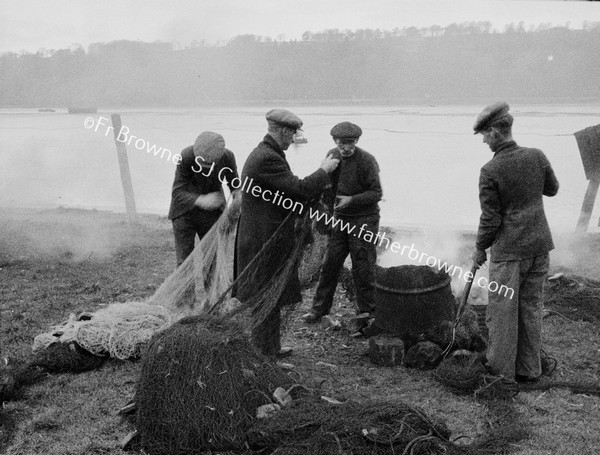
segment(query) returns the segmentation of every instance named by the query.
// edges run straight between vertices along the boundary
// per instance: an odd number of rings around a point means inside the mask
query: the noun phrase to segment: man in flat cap
[[[553,196],[557,193],[559,185],[549,161],[541,150],[517,146],[512,136],[513,118],[506,103],[498,102],[485,108],[479,115],[474,126],[474,134],[482,134],[483,140],[494,154],[493,158],[481,168],[479,183],[479,193],[481,213],[473,261],[479,266],[487,260],[486,249],[491,248],[490,255],[487,318],[489,337],[487,356],[488,367],[491,372],[519,382],[535,382],[541,374],[541,342],[543,287],[549,267],[549,253],[554,247],[543,204],[543,196]]]
[[[332,205],[334,219],[341,222],[331,229],[325,258],[321,268],[320,276],[311,311],[301,317],[308,323],[315,323],[331,311],[339,274],[349,253],[352,261],[352,272],[357,301],[357,313],[363,315],[364,323],[375,310],[374,269],[376,261],[376,246],[373,240],[378,234],[380,216],[378,203],[382,197],[382,190],[379,177],[379,166],[374,156],[356,145],[362,133],[361,127],[349,122],[343,122],[334,126],[330,132],[337,147],[328,152],[327,157],[334,156],[341,158],[340,165],[332,176],[332,187],[324,196],[325,205]]]
[[[285,152],[292,143],[294,135],[302,126],[300,118],[286,109],[273,109],[266,114],[268,125],[268,133],[248,157],[242,170],[242,181],[251,180],[253,187],[259,187],[260,191],[242,190],[241,214],[237,232],[235,269],[236,277],[245,270],[281,225],[283,230],[278,233],[288,240],[282,248],[268,253],[272,256],[268,267],[263,270],[252,270],[252,282],[242,279],[235,290],[236,297],[243,302],[248,299],[257,287],[267,284],[288,259],[294,246],[294,217],[288,218],[291,211],[278,202],[277,195],[302,203],[319,196],[330,182],[330,173],[334,171],[340,161],[329,155],[317,170],[302,180],[293,174],[286,158]],[[281,349],[280,340],[280,307],[287,304],[294,304],[301,301],[300,284],[297,271],[294,271],[274,311],[258,327],[253,330],[251,338],[254,345],[264,354],[272,357],[283,356],[289,353],[290,349]]]
[[[181,153],[181,159],[176,168],[172,191],[172,195],[168,218],[172,220],[177,261],[177,266],[181,265],[193,250],[196,236],[201,240],[217,220],[222,213],[225,205],[225,200],[221,185],[221,180],[226,178],[229,184],[237,176],[237,169],[234,154],[226,148],[224,139],[220,134],[206,130],[198,136],[193,146],[186,147]],[[219,171],[223,177],[219,180]],[[235,190],[229,185],[232,192]]]

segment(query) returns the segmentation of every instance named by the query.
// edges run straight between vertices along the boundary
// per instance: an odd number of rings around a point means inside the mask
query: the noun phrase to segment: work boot
[[[301,319],[305,322],[311,324],[316,323],[320,321],[323,315],[318,314],[313,311],[311,311],[301,316]]]
[[[530,384],[539,382],[541,376],[533,377],[518,375],[516,375],[515,378],[516,382],[521,383]]]

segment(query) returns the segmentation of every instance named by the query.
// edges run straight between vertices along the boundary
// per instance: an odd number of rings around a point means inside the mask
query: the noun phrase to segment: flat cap
[[[341,122],[336,125],[331,129],[330,133],[333,138],[342,139],[358,139],[362,135],[362,131],[360,127],[352,123],[348,122]]]
[[[194,155],[197,157],[201,157],[204,164],[210,165],[212,163],[218,162],[224,154],[225,146],[225,142],[223,136],[217,133],[209,131],[205,131],[200,134],[195,141],[193,148]]]
[[[268,122],[272,122],[283,126],[296,129],[300,129],[302,127],[303,123],[301,119],[289,110],[281,109],[271,109],[265,116]]]
[[[492,126],[498,121],[510,118],[512,124],[512,115],[509,114],[509,106],[506,102],[502,101],[490,105],[484,108],[478,116],[473,127],[475,135]]]

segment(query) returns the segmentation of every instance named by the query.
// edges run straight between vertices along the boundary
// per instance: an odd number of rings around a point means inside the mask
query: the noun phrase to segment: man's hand
[[[342,209],[348,206],[352,200],[351,196],[346,196],[340,195],[342,196],[336,196],[336,203],[334,207],[336,209]]]
[[[204,210],[217,210],[223,208],[225,205],[225,199],[223,194],[220,190],[215,192],[210,193],[203,195],[201,195],[196,199],[195,204],[198,207]]]
[[[473,254],[472,258],[473,262],[479,266],[483,265],[487,260],[487,256],[485,250],[476,250]]]
[[[340,161],[340,160],[331,156],[327,156],[323,162],[322,161],[321,169],[325,170],[325,172],[330,173],[334,171],[337,167]]]

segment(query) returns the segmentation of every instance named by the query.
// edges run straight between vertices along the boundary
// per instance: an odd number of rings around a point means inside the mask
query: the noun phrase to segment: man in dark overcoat
[[[293,174],[286,158],[285,152],[292,143],[294,135],[302,126],[300,118],[286,109],[273,109],[266,114],[268,125],[268,133],[248,157],[242,171],[241,212],[236,239],[236,255],[235,272],[237,277],[241,274],[273,235],[292,211],[296,210],[296,214],[309,208],[297,209],[305,202],[319,195],[330,182],[329,174],[337,167],[339,160],[331,157],[326,158],[319,169],[302,180]],[[296,270],[289,280],[276,308],[261,325],[252,331],[252,343],[264,354],[269,356],[286,355],[289,351],[281,351],[280,338],[280,309],[282,305],[298,303],[301,299],[299,278]],[[294,246],[294,223],[286,222],[283,234],[288,240],[283,248],[267,252],[270,256],[269,266],[259,270],[251,270],[252,282],[241,279],[235,291],[236,297],[242,302],[251,297],[250,293],[270,280],[275,272],[280,269],[287,259]]]
[[[481,168],[479,183],[481,214],[473,259],[479,266],[487,260],[486,249],[491,248],[489,271],[487,319],[489,338],[487,357],[488,368],[493,373],[518,382],[536,381],[541,374],[541,343],[543,288],[549,268],[549,253],[554,247],[543,204],[543,196],[553,196],[557,193],[559,185],[552,168],[544,153],[538,149],[521,147],[513,140],[512,133],[513,118],[506,103],[498,102],[485,108],[478,117],[474,126],[475,135],[479,132],[495,156]]]

